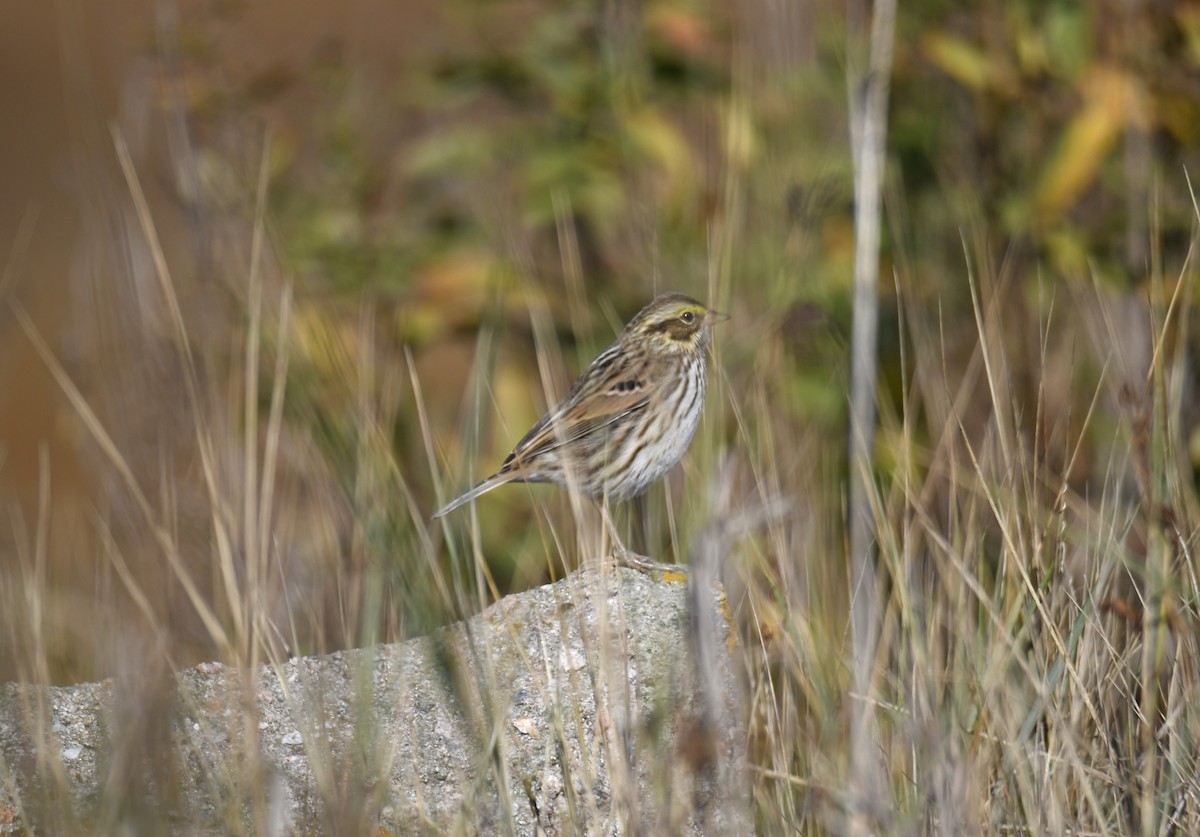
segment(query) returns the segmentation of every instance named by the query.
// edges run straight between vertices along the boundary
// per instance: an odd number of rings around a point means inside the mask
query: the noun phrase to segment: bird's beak
[[[730,319],[730,315],[712,310],[711,309],[706,312],[704,323],[707,326],[711,326],[717,323]]]

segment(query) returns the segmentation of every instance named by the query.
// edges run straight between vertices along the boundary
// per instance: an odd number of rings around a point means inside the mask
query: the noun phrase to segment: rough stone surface
[[[298,658],[248,674],[219,664],[204,664],[177,674],[159,754],[132,770],[115,753],[138,726],[110,682],[53,688],[11,684],[0,687],[0,833],[51,832],[89,823],[106,829],[135,824],[129,811],[149,812],[174,833],[585,834],[749,833],[744,770],[744,738],[728,650],[732,644],[720,592],[702,590],[693,598],[716,614],[717,640],[718,706],[704,707],[695,674],[689,625],[712,623],[689,618],[687,584],[622,570],[576,574],[562,581],[504,599],[477,616],[421,639],[318,657]],[[140,805],[116,804],[114,797],[138,793]]]

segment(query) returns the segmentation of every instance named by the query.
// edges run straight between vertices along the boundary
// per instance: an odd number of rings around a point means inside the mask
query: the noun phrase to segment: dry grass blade
[[[152,216],[127,147],[120,133],[114,130],[113,141],[142,232],[149,247],[154,269],[184,361],[184,382],[195,424],[195,436],[212,511],[211,520],[218,562],[238,641],[245,642],[244,599],[240,591],[239,574],[235,565],[233,537],[226,522],[230,517],[227,500],[221,489],[217,473],[217,459],[212,435],[204,419],[204,405],[199,393],[198,372],[183,316],[171,277],[168,263],[157,236]],[[229,644],[222,630],[222,647]]]
[[[19,303],[10,302],[10,308],[23,331],[71,404],[108,462],[115,470],[137,505],[172,569],[187,594],[190,603],[202,619],[206,629],[217,645],[229,652],[234,651],[229,637],[196,584],[179,553],[177,544],[169,531],[160,523],[154,507],[145,494],[125,459],[91,407],[47,345],[27,313]]]

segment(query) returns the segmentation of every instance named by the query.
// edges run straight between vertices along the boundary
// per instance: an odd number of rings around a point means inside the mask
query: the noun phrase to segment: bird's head
[[[630,322],[625,330],[625,338],[643,340],[658,348],[669,351],[700,351],[708,347],[711,341],[711,327],[716,323],[728,318],[727,315],[711,310],[696,300],[680,293],[667,293],[659,296],[642,309]]]

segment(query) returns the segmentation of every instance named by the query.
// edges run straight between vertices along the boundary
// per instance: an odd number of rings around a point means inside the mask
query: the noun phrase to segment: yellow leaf
[[[1036,190],[1035,209],[1040,220],[1052,220],[1070,208],[1094,179],[1099,167],[1128,123],[1132,121],[1143,122],[1146,118],[1146,106],[1144,93],[1137,81],[1121,71],[1109,68],[1095,70],[1085,86],[1085,101],[1082,109],[1069,123],[1056,149],[1043,170]]]
[[[983,50],[963,39],[945,32],[934,32],[922,37],[921,49],[927,60],[964,86],[977,91],[982,91],[992,86],[995,76],[993,62]]]
[[[1187,48],[1187,52],[1193,62],[1200,60],[1200,5],[1192,4],[1178,4],[1174,11],[1177,24],[1184,37]]]
[[[662,182],[663,199],[682,202],[687,200],[695,177],[695,166],[690,147],[682,132],[659,112],[650,108],[642,108],[627,115],[624,120],[624,129],[636,148],[657,165],[664,175]]]

